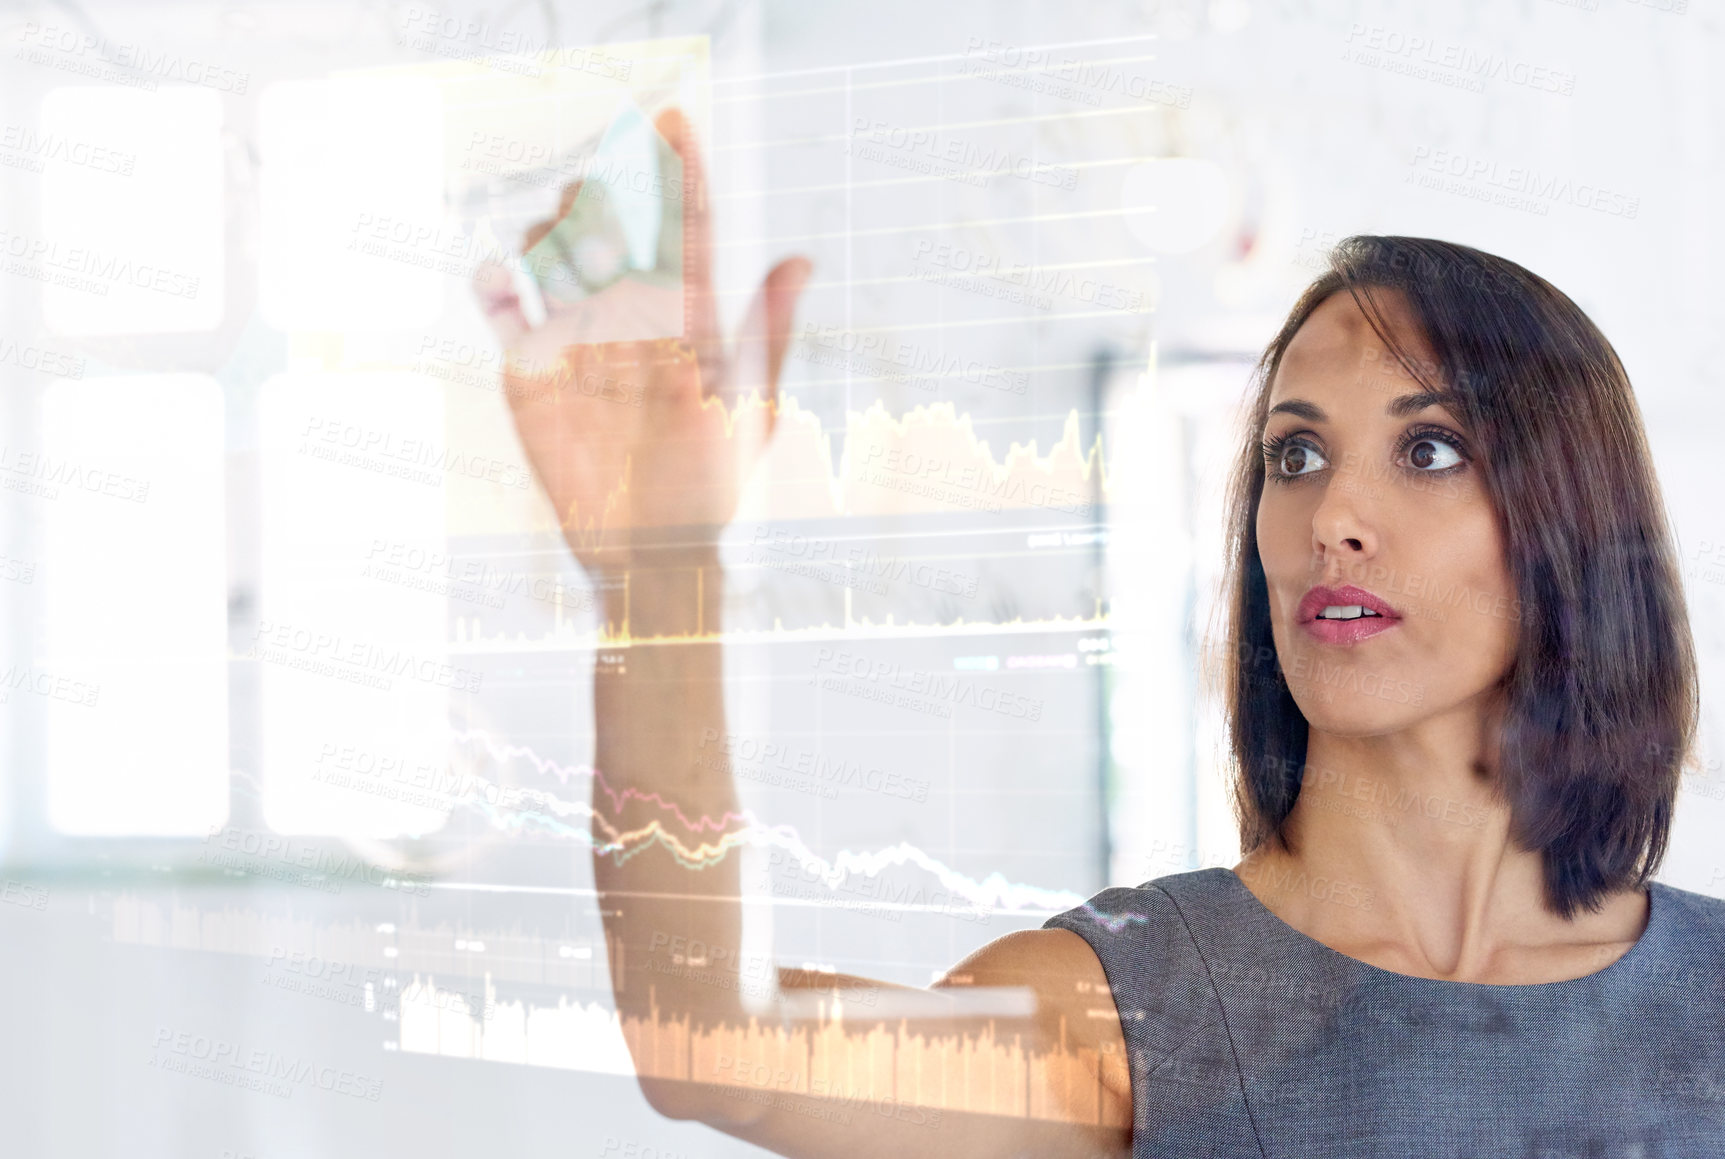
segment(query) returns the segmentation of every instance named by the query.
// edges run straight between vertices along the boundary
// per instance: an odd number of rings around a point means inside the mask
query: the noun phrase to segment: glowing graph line
[[[1011,912],[1082,907],[1112,932],[1146,918],[1136,913],[1111,914],[1094,908],[1076,893],[1011,882],[997,871],[977,882],[905,841],[874,852],[841,851],[830,861],[811,850],[790,825],[768,826],[747,812],[725,815],[748,821],[747,827],[727,834],[715,845],[707,842],[691,850],[656,822],[614,837],[610,845],[594,845],[596,852],[614,856],[620,865],[653,843],[663,846],[686,867],[700,869],[717,861],[741,844],[782,849],[796,859],[805,875],[836,891],[854,875],[875,878],[888,868],[914,866],[936,878],[954,897],[963,897],[973,905]],[[622,801],[631,796],[671,809],[685,825],[696,831],[716,824],[708,817],[692,822],[674,805],[656,794],[612,790],[597,768],[565,766],[525,746],[503,742],[480,730],[453,730],[452,739],[482,744],[496,760],[527,759],[540,774],[556,775],[564,785],[574,776],[591,777],[621,811]],[[616,831],[591,807],[527,789],[555,812],[592,816],[611,834]],[[591,834],[542,813],[524,812],[522,821],[531,821],[591,844]],[[632,850],[626,847],[630,839],[641,841]]]
[[[1129,912],[1114,914],[1095,909],[1077,893],[1012,882],[997,871],[978,881],[954,869],[905,841],[874,851],[841,850],[830,860],[813,851],[790,825],[767,825],[748,810],[691,822],[682,811],[656,794],[612,790],[596,768],[565,766],[539,755],[529,747],[501,742],[479,730],[451,731],[452,739],[481,743],[496,759],[526,758],[539,773],[556,775],[563,784],[574,776],[590,777],[621,810],[621,802],[631,797],[659,804],[696,832],[738,820],[745,824],[714,841],[689,846],[655,820],[624,832],[586,802],[567,801],[539,789],[500,786],[480,776],[466,776],[463,783],[470,789],[477,785],[504,790],[493,801],[483,793],[451,799],[450,805],[468,804],[486,817],[496,829],[520,831],[532,826],[586,845],[621,865],[655,844],[667,850],[684,868],[699,870],[717,864],[739,846],[782,849],[796,861],[804,879],[838,892],[854,877],[877,878],[887,869],[910,866],[930,874],[955,898],[962,898],[974,907],[1008,915],[1057,913],[1080,906],[1113,932],[1145,917]],[[951,913],[952,906],[896,903],[869,898],[869,907]],[[568,816],[592,820],[608,837],[603,843],[594,839],[591,830],[559,819]],[[263,786],[241,769],[235,774],[262,795]],[[536,809],[510,807],[510,801],[532,802]],[[842,898],[830,904],[842,909],[854,903]]]
[[[604,845],[593,841],[590,831],[571,826],[543,812],[522,809],[512,823],[516,828],[529,822],[593,846],[596,853],[613,857],[619,866],[656,844],[668,850],[684,868],[699,869],[715,865],[740,845],[783,849],[797,860],[805,878],[839,891],[854,875],[875,879],[886,869],[911,865],[934,876],[955,897],[962,897],[976,907],[1011,912],[1028,908],[1073,908],[1085,900],[1077,894],[1011,882],[996,871],[979,882],[952,869],[913,845],[902,842],[875,852],[840,851],[830,862],[809,848],[790,827],[756,824],[728,833],[716,843],[704,843],[691,849],[656,821],[622,834]],[[611,827],[588,806],[559,801],[552,811],[591,815],[608,831]],[[478,803],[496,821],[504,820],[487,801]]]
[[[848,411],[836,463],[829,432],[816,412],[803,408],[793,396],[771,401],[753,390],[730,404],[718,395],[702,398],[695,420],[713,437],[734,440],[740,431],[759,432],[773,415],[777,431],[741,500],[737,518],[799,518],[934,511],[995,510],[1066,510],[1050,504],[1057,489],[1065,500],[1108,503],[1113,489],[1101,432],[1085,447],[1080,432],[1081,415],[1075,407],[1067,412],[1060,435],[1042,453],[1039,440],[1013,441],[998,455],[971,415],[949,401],[920,404],[894,416],[879,399],[862,411]],[[560,519],[564,532],[586,539],[607,532],[630,491],[633,457],[627,457],[607,495],[593,500],[591,517],[573,500]],[[922,471],[895,464],[894,450],[904,452]],[[870,479],[870,471],[892,475],[889,486]],[[924,478],[931,463],[944,471],[940,478]],[[912,365],[903,371],[913,377],[927,368]],[[936,485],[932,496],[915,489],[924,484]],[[1038,487],[1049,500],[1037,500]]]

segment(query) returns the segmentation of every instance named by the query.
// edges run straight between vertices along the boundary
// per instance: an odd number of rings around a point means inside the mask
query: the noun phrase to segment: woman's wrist
[[[629,565],[607,569],[597,577],[608,631],[613,636],[699,638],[718,634],[724,575],[716,544],[659,548],[634,553]]]

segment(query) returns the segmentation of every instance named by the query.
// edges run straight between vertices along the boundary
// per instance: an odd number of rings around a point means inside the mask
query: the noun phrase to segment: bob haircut
[[[1308,728],[1277,663],[1255,526],[1266,469],[1260,443],[1273,383],[1288,343],[1318,305],[1339,291],[1351,294],[1385,347],[1422,388],[1445,394],[1476,448],[1486,491],[1494,505],[1520,610],[1517,652],[1507,674],[1495,796],[1511,808],[1511,839],[1543,856],[1546,906],[1566,920],[1579,908],[1597,910],[1611,892],[1646,885],[1666,853],[1681,770],[1694,738],[1699,705],[1694,653],[1673,543],[1631,384],[1612,345],[1570,297],[1517,263],[1465,246],[1423,238],[1363,235],[1344,239],[1330,253],[1329,268],[1306,289],[1257,365],[1248,427],[1228,485],[1222,693],[1232,760],[1233,804],[1245,853],[1273,840],[1291,852],[1284,826],[1304,777]],[[1422,364],[1398,342],[1381,303],[1385,294],[1400,294],[1434,358]]]

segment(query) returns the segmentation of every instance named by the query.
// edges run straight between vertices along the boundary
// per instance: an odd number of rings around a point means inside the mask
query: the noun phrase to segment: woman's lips
[[[1351,645],[1395,627],[1400,620],[1380,616],[1374,617],[1362,616],[1358,619],[1346,620],[1315,619],[1304,622],[1301,627],[1322,643],[1340,645]]]
[[[1298,611],[1299,625],[1320,642],[1338,645],[1351,645],[1393,628],[1400,622],[1400,615],[1388,603],[1367,590],[1351,585],[1335,588],[1320,586],[1311,588],[1302,599]],[[1355,605],[1378,614],[1343,620],[1319,618],[1319,613],[1328,606],[1346,607]]]

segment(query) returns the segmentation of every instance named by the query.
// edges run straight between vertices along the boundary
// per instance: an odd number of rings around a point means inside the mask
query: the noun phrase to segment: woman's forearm
[[[1107,1046],[1099,1041],[1092,994],[1108,992],[1095,956],[1074,934],[1037,930],[998,940],[966,960],[953,976],[953,986],[1031,991],[1036,999],[1026,1014],[968,1013],[949,990],[926,991],[827,974],[777,970],[768,957],[742,955],[739,851],[725,842],[742,828],[726,746],[721,647],[716,640],[724,583],[715,552],[700,550],[632,569],[627,588],[608,588],[608,611],[619,629],[626,610],[629,646],[602,650],[596,666],[595,876],[610,955],[615,1004],[643,1091],[656,1109],[674,1118],[695,1119],[789,1157],[1124,1153],[1130,1104],[1114,1091],[1105,1116],[1081,1097],[1071,1109],[1063,1102],[1085,1086],[1047,1078],[1121,1051],[1117,1021]],[[955,1114],[973,1103],[975,1082],[992,1091],[994,1079],[972,1074],[961,1043],[1010,1041],[1032,1058],[1064,1060],[1032,1078],[1044,1116]],[[907,1035],[904,1046],[941,1077],[925,1091],[906,1095],[878,1072],[880,1035]],[[815,1003],[781,1001],[781,988],[849,992],[846,1018],[828,1003],[817,1027],[810,1020]],[[898,1108],[890,1119],[856,1112],[864,1102]],[[876,1007],[878,993],[895,991],[890,1017]]]
[[[721,645],[715,640],[723,595],[723,577],[715,549],[701,548],[655,557],[607,589],[607,613],[614,630],[627,626],[628,646],[601,650],[595,668],[596,768],[594,795],[595,878],[610,952],[616,1007],[635,1052],[638,1072],[651,1097],[654,1078],[711,1079],[669,1062],[673,1054],[642,1047],[651,1035],[662,1046],[676,1038],[687,1042],[689,1029],[742,1021],[743,988],[771,986],[770,972],[740,969],[741,924],[739,850],[726,850],[726,835],[738,831],[737,796],[719,738],[725,733]]]

